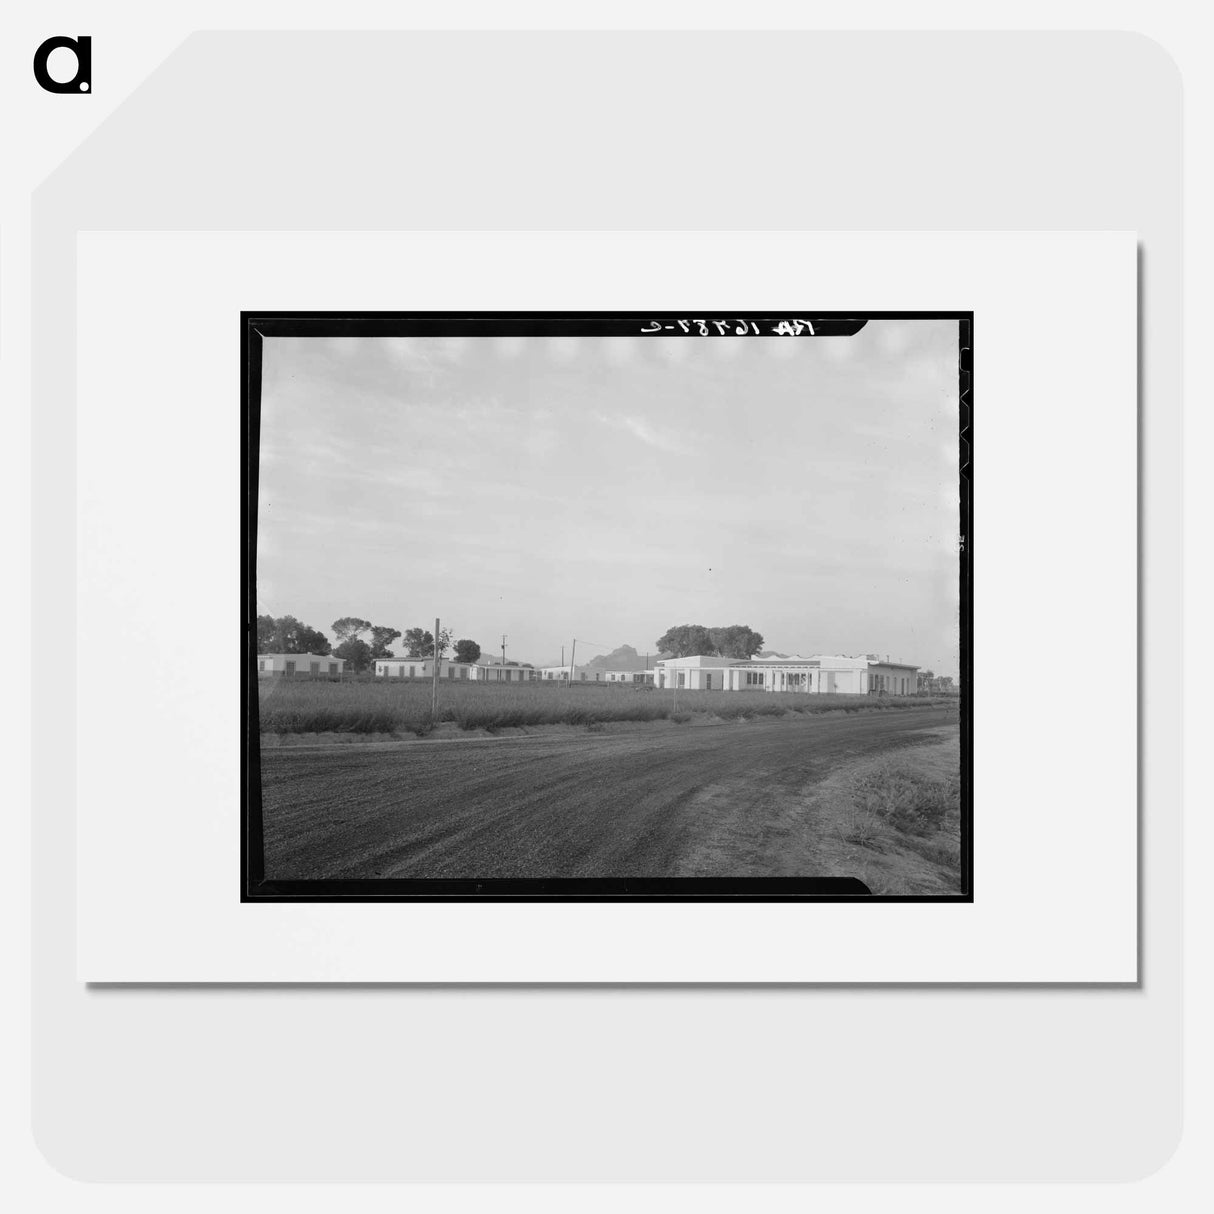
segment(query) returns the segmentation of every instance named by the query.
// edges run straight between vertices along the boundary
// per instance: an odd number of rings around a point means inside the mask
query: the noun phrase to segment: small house
[[[345,660],[331,655],[315,655],[310,654],[257,654],[257,672],[259,678],[284,677],[340,677],[344,672]]]

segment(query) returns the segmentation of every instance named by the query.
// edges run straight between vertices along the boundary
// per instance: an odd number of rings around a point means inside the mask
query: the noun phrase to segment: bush
[[[671,689],[658,690],[656,694],[624,696],[611,684],[566,684],[550,681],[503,684],[440,679],[438,716],[431,718],[431,680],[388,679],[348,675],[339,682],[305,679],[265,679],[258,682],[259,725],[262,732],[389,732],[426,734],[439,722],[452,722],[465,730],[494,730],[554,723],[589,725],[612,721],[648,721],[672,718],[683,724],[697,717],[713,716],[727,720],[872,709],[877,707],[868,697],[790,693],[699,691],[679,690],[677,718]],[[911,709],[956,700],[909,698],[884,704],[884,710]]]

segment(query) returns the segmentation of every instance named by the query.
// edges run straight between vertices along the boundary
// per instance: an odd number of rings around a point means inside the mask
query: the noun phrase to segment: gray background
[[[73,777],[63,683],[35,680],[34,1132],[49,1161],[71,1176],[94,1179],[599,1179],[744,1180],[881,1179],[1120,1179],[1147,1175],[1170,1155],[1180,1134],[1178,683],[1179,563],[1180,82],[1170,58],[1136,35],[380,35],[199,35],[190,39],[34,194],[34,617],[63,638],[73,634],[73,311],[75,231],[91,228],[716,228],[1137,229],[1143,244],[1144,702],[1143,981],[1139,989],[349,989],[83,989],[73,979]],[[1042,317],[1064,339],[1065,301],[1044,300]],[[1050,492],[1082,492],[1082,453],[1076,453],[1076,483]]]

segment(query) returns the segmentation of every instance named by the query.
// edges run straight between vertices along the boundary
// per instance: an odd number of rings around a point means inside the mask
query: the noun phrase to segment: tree
[[[258,654],[273,652],[273,645],[277,622],[270,614],[257,615],[256,625],[257,635],[257,650]]]
[[[419,628],[412,628],[405,631],[403,641],[409,651],[406,656],[416,658],[430,658],[434,656],[435,645],[433,633]],[[449,629],[441,629],[439,636],[439,657],[441,658],[451,646],[451,633]]]
[[[287,615],[276,619],[268,615],[259,615],[257,619],[257,647],[259,653],[276,653],[329,655],[331,646],[325,634],[302,623],[293,616]]]
[[[331,650],[331,644],[328,638],[320,631],[301,624],[296,635],[296,649],[283,651],[288,652],[309,653],[320,655],[328,655]]]
[[[370,651],[372,659],[389,658],[394,656],[393,652],[387,648],[395,639],[401,636],[401,631],[383,626],[372,626],[371,631]]]
[[[481,647],[475,641],[467,639],[459,639],[454,646],[454,656],[457,661],[471,664],[477,662],[482,652]]]
[[[373,661],[370,646],[358,636],[351,636],[333,650],[334,655],[345,659],[347,668],[355,672],[362,672],[369,668]]]
[[[749,659],[763,649],[765,642],[763,636],[745,625],[736,625],[707,628],[700,624],[674,626],[655,642],[658,651],[670,653],[675,657],[702,656],[717,656],[733,659]]]
[[[343,617],[333,622],[331,627],[339,642],[344,642],[350,639],[358,638],[361,633],[374,629],[371,622],[357,617]]]
[[[710,633],[715,653],[723,657],[738,659],[749,659],[764,648],[764,637],[743,624],[710,629]]]
[[[671,653],[676,657],[682,657],[714,654],[716,650],[709,628],[696,624],[672,627],[654,643],[658,651]]]

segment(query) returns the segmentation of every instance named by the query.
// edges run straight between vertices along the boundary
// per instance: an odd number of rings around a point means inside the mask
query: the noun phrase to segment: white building
[[[569,681],[571,676],[571,667],[567,665],[539,667],[536,672],[538,678],[542,681]],[[573,666],[572,671],[572,679],[576,682],[592,682],[601,681],[601,672],[589,670],[584,666]]]
[[[531,665],[519,663],[504,663],[495,659],[489,659],[477,663],[472,677],[483,682],[528,682],[536,678],[537,672]]]
[[[344,673],[344,659],[326,655],[298,654],[259,654],[257,658],[258,666],[258,677],[339,676]]]
[[[651,670],[647,671],[634,671],[612,670],[589,666],[574,666],[571,680],[579,683],[641,684],[654,682],[655,672]],[[560,666],[540,667],[536,673],[542,681],[570,681],[570,666]]]
[[[377,659],[375,663],[375,676],[390,679],[432,679],[434,658],[405,658]],[[469,663],[460,663],[448,658],[439,659],[439,679],[459,679],[466,680],[477,677],[472,673],[476,667]]]
[[[439,661],[439,679],[487,682],[525,682],[535,677],[535,671],[531,667],[519,665],[494,663],[466,663],[442,657]],[[378,659],[375,664],[375,676],[391,679],[431,679],[433,674],[433,658],[394,658]]]
[[[659,660],[655,663],[656,685],[660,687],[711,690],[822,693],[865,695],[869,694],[910,695],[918,691],[918,667],[884,661],[871,654],[860,657],[828,655],[805,657],[794,655],[749,660],[702,656]]]

